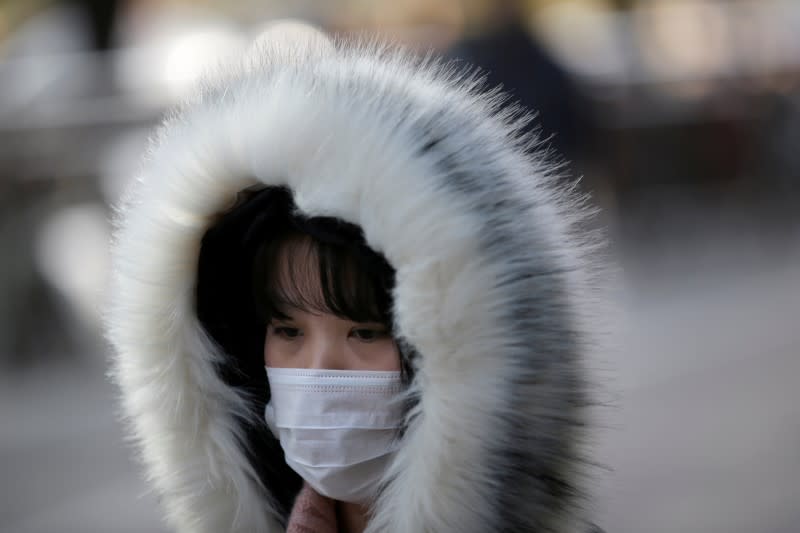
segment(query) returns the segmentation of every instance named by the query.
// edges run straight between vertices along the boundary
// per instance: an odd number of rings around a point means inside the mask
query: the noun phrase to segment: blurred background
[[[262,1],[182,0],[4,0],[0,2],[0,452],[0,530],[7,533],[165,532],[155,496],[148,491],[117,421],[116,392],[105,377],[108,350],[101,337],[100,312],[107,275],[110,207],[135,171],[149,131],[207,67],[236,55],[272,21],[291,16],[343,34],[377,33],[405,45],[483,67],[490,85],[499,84],[536,113],[541,136],[570,162],[565,171],[579,177],[600,206],[622,276],[611,297],[618,348],[590,362],[606,403],[595,444],[602,470],[594,484],[596,521],[610,533],[657,532],[795,533],[800,530],[800,102],[800,0],[400,0]]]

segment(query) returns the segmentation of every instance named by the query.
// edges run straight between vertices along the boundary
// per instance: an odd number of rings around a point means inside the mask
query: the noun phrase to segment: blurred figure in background
[[[527,111],[535,114],[535,118],[528,124],[528,132],[534,131],[553,148],[562,159],[573,160],[584,155],[591,132],[588,110],[582,102],[575,84],[563,67],[555,61],[547,50],[532,32],[528,3],[522,0],[497,0],[486,4],[484,21],[472,21],[472,26],[479,25],[481,31],[465,38],[453,45],[447,52],[448,56],[460,59],[480,67],[489,87],[501,87],[511,98],[508,104],[520,103]]]

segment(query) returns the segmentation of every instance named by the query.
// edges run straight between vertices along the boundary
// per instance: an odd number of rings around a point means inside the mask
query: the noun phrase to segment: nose
[[[308,354],[304,359],[307,361],[309,369],[322,370],[347,370],[346,359],[344,352],[346,347],[341,345],[333,336],[323,335],[319,335],[314,338],[307,344]]]

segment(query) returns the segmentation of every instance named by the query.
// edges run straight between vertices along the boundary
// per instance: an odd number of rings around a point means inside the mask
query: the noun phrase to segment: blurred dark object
[[[99,51],[108,50],[114,47],[114,32],[121,2],[118,0],[65,0],[66,3],[75,4],[81,11],[84,15],[89,28],[91,40],[92,48]]]
[[[784,199],[790,199],[796,203],[800,198],[800,151],[797,146],[800,141],[800,81],[794,92],[774,94],[767,102],[766,119],[759,129],[755,130],[757,156],[753,162],[754,168],[774,177],[773,184]]]
[[[490,28],[487,33],[465,39],[457,43],[448,51],[447,55],[473,64],[481,68],[486,77],[487,87],[501,86],[505,92],[512,96],[511,103],[517,102],[537,115],[528,126],[528,131],[536,132],[563,157],[572,160],[582,154],[589,134],[588,115],[584,110],[574,83],[562,67],[553,60],[546,50],[517,17],[504,17],[502,22]]]

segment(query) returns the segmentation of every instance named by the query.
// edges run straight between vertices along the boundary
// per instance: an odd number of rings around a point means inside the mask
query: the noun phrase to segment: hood
[[[298,486],[265,426],[258,392],[267,384],[258,352],[259,375],[245,376],[197,313],[198,265],[205,236],[222,222],[243,191],[272,186],[287,187],[302,214],[341,218],[362,228],[367,245],[384,255],[396,271],[393,316],[398,338],[418,354],[409,393],[415,398],[400,448],[386,475],[387,485],[373,509],[369,532],[571,532],[583,529],[587,457],[583,441],[588,399],[582,360],[593,339],[590,307],[594,246],[582,227],[586,214],[582,199],[559,181],[557,172],[531,140],[519,134],[526,120],[516,111],[500,111],[500,96],[481,94],[478,79],[454,73],[453,68],[374,44],[335,42],[315,36],[294,39],[263,39],[242,62],[206,82],[196,97],[169,116],[154,137],[141,171],[117,210],[108,336],[114,348],[113,375],[120,388],[127,422],[151,483],[160,496],[169,522],[179,532],[281,532]]]

